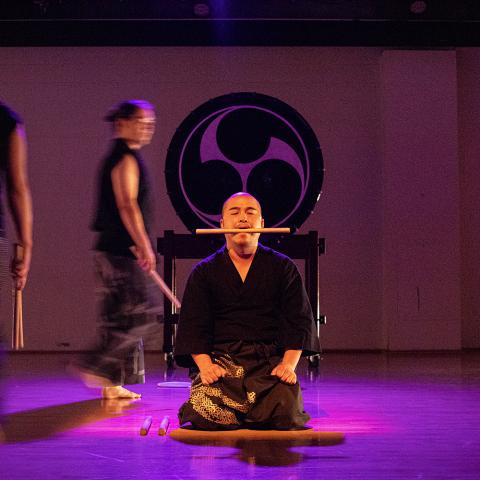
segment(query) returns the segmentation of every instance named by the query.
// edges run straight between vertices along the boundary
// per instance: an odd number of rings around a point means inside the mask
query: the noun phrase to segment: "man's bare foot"
[[[107,399],[116,399],[121,398],[132,399],[136,399],[141,398],[141,394],[136,393],[126,389],[121,386],[108,386],[102,388],[102,398]]]
[[[67,366],[67,371],[73,375],[80,378],[83,383],[89,388],[104,388],[113,386],[111,382],[107,378],[96,375],[89,371],[81,368],[73,364]]]

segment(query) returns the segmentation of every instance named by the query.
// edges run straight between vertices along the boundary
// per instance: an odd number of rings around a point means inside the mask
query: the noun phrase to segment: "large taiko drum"
[[[182,122],[173,137],[168,150],[165,173],[168,194],[178,215],[189,230],[218,227],[223,202],[231,195],[240,191],[249,192],[259,200],[266,225],[270,227],[290,227],[298,229],[312,212],[320,196],[324,173],[324,167],[321,149],[314,131],[297,111],[287,104],[273,97],[256,93],[241,92],[217,97],[199,106]]]

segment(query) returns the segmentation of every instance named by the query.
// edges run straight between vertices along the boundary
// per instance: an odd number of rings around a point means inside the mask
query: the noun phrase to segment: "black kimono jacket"
[[[303,351],[303,355],[311,355],[319,352],[319,342],[310,304],[301,277],[295,264],[286,256],[259,244],[245,281],[243,282],[225,247],[219,250],[198,264],[191,273],[187,283],[182,303],[175,347],[175,360],[181,366],[188,367],[194,365],[191,355],[201,353],[210,354],[215,349],[215,345],[239,341],[254,342],[277,343],[282,351],[291,349]]]

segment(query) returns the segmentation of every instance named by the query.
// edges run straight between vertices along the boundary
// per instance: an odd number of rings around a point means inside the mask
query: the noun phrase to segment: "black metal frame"
[[[319,290],[319,273],[318,256],[325,254],[325,238],[318,238],[318,232],[309,230],[308,234],[301,234],[282,236],[262,236],[262,244],[278,250],[293,259],[300,259],[305,260],[305,288],[310,301],[316,322],[318,335],[320,335],[320,325],[326,323],[326,317],[320,313]],[[163,277],[166,283],[171,286],[172,290],[176,295],[176,259],[201,259],[210,255],[224,244],[224,236],[196,236],[192,234],[177,234],[171,230],[165,230],[163,237],[157,238],[157,252],[163,256]],[[164,297],[164,337],[163,350],[169,365],[173,366],[173,351],[175,343],[176,326],[178,322],[178,313],[175,307],[168,299]],[[318,356],[308,358],[311,365],[318,366]]]

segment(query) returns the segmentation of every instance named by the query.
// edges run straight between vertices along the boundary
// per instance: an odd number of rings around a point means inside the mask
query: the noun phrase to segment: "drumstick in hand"
[[[22,297],[22,290],[16,288],[15,282],[13,288],[13,318],[12,341],[12,345],[13,349],[18,350],[24,347],[23,326]],[[23,260],[23,247],[18,244],[14,244],[14,263]]]
[[[181,308],[181,303],[156,270],[151,270],[146,272],[157,285],[163,293],[172,303],[176,308]],[[136,248],[132,246],[130,249],[134,255],[138,258],[138,256]]]

